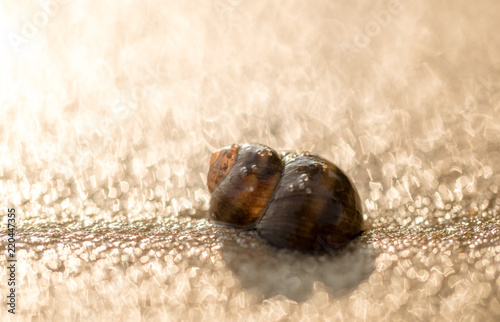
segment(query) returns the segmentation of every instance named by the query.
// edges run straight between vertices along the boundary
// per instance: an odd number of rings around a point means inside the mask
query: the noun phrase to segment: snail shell
[[[241,146],[233,145],[215,152],[211,157],[207,183],[211,193],[210,214],[215,221],[231,226],[249,229],[256,229],[259,235],[274,246],[309,251],[343,245],[362,232],[362,210],[360,198],[354,186],[343,172],[332,163],[318,156],[312,155],[307,152],[299,153],[287,153],[280,156],[269,147],[258,144],[250,145],[246,144]]]

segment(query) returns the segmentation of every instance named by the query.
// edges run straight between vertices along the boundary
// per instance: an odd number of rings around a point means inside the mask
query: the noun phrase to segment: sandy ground
[[[9,314],[5,305],[0,310],[1,321],[212,320],[370,320],[495,321],[500,319],[500,151],[500,4],[496,1],[349,1],[260,1],[236,0],[183,1],[53,1],[0,1],[0,194],[1,214],[0,277],[3,302],[8,294],[8,208],[16,208],[16,315]],[[273,249],[253,233],[216,226],[206,218],[209,197],[205,179],[211,151],[236,142],[259,142],[280,150],[310,150],[338,164],[353,179],[363,201],[366,233],[338,253],[316,256]]]

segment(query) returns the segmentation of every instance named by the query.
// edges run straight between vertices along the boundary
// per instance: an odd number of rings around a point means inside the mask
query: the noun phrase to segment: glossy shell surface
[[[231,225],[243,227],[251,227],[262,214],[277,186],[282,173],[283,165],[281,158],[276,152],[264,146],[256,144],[257,145],[246,145],[236,148],[234,145],[216,152],[216,161],[214,158],[209,171],[209,187],[212,181],[218,181],[214,184],[210,204],[210,212],[214,220]],[[237,156],[230,169],[221,168],[217,163],[226,164],[227,154],[237,149]]]
[[[231,226],[245,228],[256,228],[259,235],[274,246],[309,251],[341,246],[362,232],[362,210],[360,198],[354,186],[346,175],[332,163],[320,157],[306,153],[288,153],[280,155],[270,148],[260,144],[246,145],[240,146],[235,145],[219,150],[212,155],[208,177],[208,186],[212,194],[210,204],[210,214],[215,221]]]
[[[291,154],[284,156],[284,172],[272,200],[257,225],[258,234],[275,246],[299,249],[304,250],[319,249],[342,245],[361,232],[362,228],[362,214],[361,203],[357,191],[344,173],[333,164],[319,157],[306,154]]]

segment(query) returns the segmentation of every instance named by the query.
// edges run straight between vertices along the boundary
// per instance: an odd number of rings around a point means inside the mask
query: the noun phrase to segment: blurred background
[[[500,4],[495,1],[349,1],[261,1],[237,0],[184,1],[105,1],[51,0],[43,1],[0,1],[0,199],[3,228],[8,208],[16,207],[18,255],[18,320],[206,320],[222,319],[279,320],[319,319],[346,320],[498,320],[500,316],[500,230],[498,188],[500,184]],[[271,248],[254,234],[216,226],[206,219],[210,195],[205,185],[210,153],[223,146],[243,142],[262,143],[281,151],[305,149],[337,163],[354,181],[363,202],[367,232],[346,249],[338,253],[319,257]],[[1,243],[0,276],[3,291],[7,278],[6,243]],[[15,320],[3,308],[0,313],[1,320]]]

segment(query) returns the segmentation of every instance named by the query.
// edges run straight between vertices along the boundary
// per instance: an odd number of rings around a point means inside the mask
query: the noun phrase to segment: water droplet
[[[293,184],[292,184],[290,185],[289,185],[288,189],[289,191],[293,191],[294,189]]]
[[[305,194],[311,194],[312,192],[311,188],[307,187],[309,188],[306,188],[305,192],[307,193]]]
[[[305,187],[305,185],[302,181],[299,185],[299,189],[303,190]]]
[[[247,188],[248,191],[253,192],[254,191],[254,187],[251,186]]]
[[[242,167],[240,170],[241,174],[245,176],[246,174],[247,176],[248,171],[249,170],[245,167]]]
[[[252,171],[254,171],[254,173],[257,169],[257,165],[253,164],[251,167]]]

